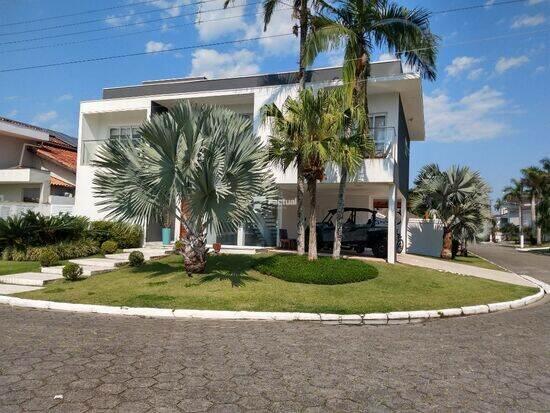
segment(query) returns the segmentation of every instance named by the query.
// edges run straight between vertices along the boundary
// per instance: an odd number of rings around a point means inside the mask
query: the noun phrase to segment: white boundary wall
[[[436,257],[440,256],[442,244],[443,230],[442,224],[437,220],[426,220],[415,218],[409,218],[407,229],[407,252],[409,253]]]

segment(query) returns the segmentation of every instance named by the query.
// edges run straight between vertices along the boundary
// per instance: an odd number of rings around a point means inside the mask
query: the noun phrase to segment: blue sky
[[[55,129],[77,136],[79,101],[100,98],[103,87],[136,84],[143,80],[198,75],[205,75],[210,78],[296,69],[297,42],[291,35],[219,46],[206,46],[216,42],[270,35],[283,35],[291,32],[292,23],[289,11],[285,9],[277,11],[267,32],[263,33],[258,0],[236,0],[231,10],[221,10],[223,0],[207,0],[198,7],[193,0],[124,1],[0,0],[0,70],[5,69],[99,57],[200,45],[204,47],[173,52],[49,68],[0,73],[0,115]],[[490,6],[503,0],[409,0],[399,2],[410,7],[421,6],[434,12],[473,5],[487,5],[479,9],[433,15],[432,30],[443,38],[438,61],[438,79],[434,82],[424,81],[424,100],[428,140],[412,144],[412,177],[423,164],[436,161],[444,168],[454,164],[464,164],[480,171],[494,189],[493,198],[497,197],[503,187],[525,167],[550,154],[549,74],[550,0],[527,0],[500,6]],[[338,65],[342,57],[338,52],[319,57],[316,66]],[[80,14],[60,19],[52,19],[7,26],[6,24],[75,13]],[[82,13],[107,7],[113,9],[95,13]],[[384,49],[375,53],[383,57]]]

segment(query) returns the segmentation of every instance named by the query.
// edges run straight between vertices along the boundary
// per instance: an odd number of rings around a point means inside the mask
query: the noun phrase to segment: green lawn
[[[25,272],[40,272],[41,266],[38,261],[23,261],[19,262],[13,261],[6,261],[0,260],[0,275],[4,275],[9,274]]]
[[[376,262],[365,264],[365,271],[377,271],[376,278],[356,283],[333,285],[317,285],[289,282],[259,273],[252,269],[256,259],[265,259],[265,256],[226,255],[209,257],[207,274],[190,278],[184,275],[181,256],[171,256],[134,269],[128,267],[75,282],[61,280],[48,285],[45,289],[19,294],[20,297],[66,302],[142,307],[231,310],[360,313],[423,309],[436,309],[510,300],[535,293],[536,289],[506,284],[470,277],[460,276],[401,264],[393,265]]]
[[[482,258],[471,253],[470,252],[468,257],[458,256],[452,261],[457,263],[470,265],[482,268],[501,271],[505,271],[504,269]]]

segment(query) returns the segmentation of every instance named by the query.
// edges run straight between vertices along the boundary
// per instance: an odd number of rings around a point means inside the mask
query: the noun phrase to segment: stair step
[[[17,285],[5,284],[0,284],[0,295],[5,295],[14,294],[31,291],[42,289],[43,289],[43,287],[35,286]]]
[[[167,255],[161,251],[139,251],[143,253],[144,257],[145,260],[149,260],[153,258],[163,257]],[[124,253],[109,254],[105,255],[105,257],[110,259],[129,260],[129,258],[130,252],[122,252]]]
[[[72,259],[68,261],[78,264],[82,266],[89,266],[105,268],[113,269],[128,262],[125,260],[105,258],[84,258],[80,259]]]
[[[111,271],[111,269],[109,268],[95,266],[91,266],[81,265],[83,272],[83,276],[85,277],[94,275]],[[50,267],[42,267],[41,270],[42,273],[62,275],[63,266],[54,266]]]
[[[167,255],[173,252],[173,248],[132,248],[128,249],[124,249],[123,252],[128,254],[134,251],[139,251],[143,253],[146,258],[148,256],[152,258],[159,257],[161,257]]]
[[[0,276],[0,283],[9,284],[28,286],[42,286],[47,283],[64,277],[58,274],[53,274],[33,272],[26,272],[24,273],[12,274]]]

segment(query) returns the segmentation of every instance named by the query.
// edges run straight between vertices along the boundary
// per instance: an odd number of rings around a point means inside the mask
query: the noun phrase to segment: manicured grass
[[[40,272],[41,266],[38,261],[6,261],[0,260],[0,275],[4,275],[16,273],[27,272]]]
[[[261,273],[273,276],[286,281],[298,283],[330,285],[351,283],[369,280],[376,277],[378,274],[377,268],[358,260],[334,260],[328,257],[320,257],[314,261],[309,261],[306,256],[300,256],[292,254],[273,254],[259,257],[254,260],[253,268]]]
[[[504,269],[482,258],[469,252],[468,257],[458,256],[452,261],[457,263],[470,265],[482,268],[501,271],[505,271]]]
[[[208,258],[207,273],[190,278],[183,272],[182,257],[175,255],[156,261],[149,262],[140,268],[125,267],[113,272],[97,275],[82,281],[72,282],[60,280],[48,285],[45,289],[17,295],[21,297],[65,302],[144,307],[231,310],[320,312],[337,313],[360,313],[423,309],[436,309],[511,300],[535,293],[536,289],[451,274],[400,264],[392,265],[376,262],[365,265],[365,271],[370,271],[372,266],[379,272],[376,278],[357,283],[334,285],[316,285],[287,282],[252,270],[257,260],[264,260],[266,256],[232,255],[213,256]]]

